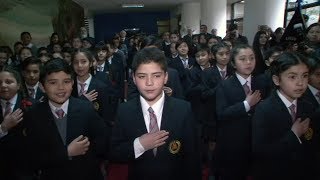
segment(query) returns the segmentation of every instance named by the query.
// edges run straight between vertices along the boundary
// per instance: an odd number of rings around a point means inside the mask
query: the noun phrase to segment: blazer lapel
[[[271,93],[273,103],[275,108],[275,112],[279,112],[281,114],[280,112],[283,112],[284,117],[280,118],[282,119],[285,119],[287,124],[292,125],[293,123],[292,118],[290,114],[288,109],[282,101],[278,95],[276,91],[274,91],[272,95]],[[281,120],[283,121],[285,120]]]
[[[132,114],[132,117],[134,117],[137,119],[133,122],[137,122],[136,125],[137,132],[136,130],[136,132],[138,136],[137,137],[148,132],[147,129],[144,119],[144,117],[142,111],[140,99],[139,97],[135,99],[137,100],[136,102],[136,106],[134,106],[132,112],[135,114]]]

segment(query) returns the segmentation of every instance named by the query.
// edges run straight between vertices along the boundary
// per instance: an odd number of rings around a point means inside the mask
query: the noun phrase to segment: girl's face
[[[202,44],[207,44],[207,41],[205,36],[203,35],[201,35],[199,39],[199,43]]]
[[[91,66],[92,68],[92,64],[86,56],[85,54],[80,52],[75,55],[74,58],[73,62],[72,62],[74,70],[77,75],[77,76],[82,77],[87,76],[89,74],[90,68]]]
[[[305,91],[307,89],[308,81],[308,69],[306,65],[300,63],[300,64],[292,66],[290,68],[283,72],[278,76],[273,75],[272,79],[275,84],[279,87],[279,91],[291,102],[296,99],[302,96],[302,95]]]
[[[307,38],[312,42],[320,42],[320,25],[316,26],[315,26],[311,28],[307,34]]]
[[[228,48],[224,47],[220,48],[217,52],[216,51],[215,58],[217,65],[225,66],[229,63],[230,57],[230,50]]]
[[[259,40],[259,44],[263,46],[267,43],[267,35],[265,34],[260,34]]]
[[[208,45],[211,49],[212,46],[217,44],[218,42],[218,40],[214,38],[211,38],[210,40],[209,38]]]
[[[28,49],[23,49],[21,52],[20,56],[21,60],[22,61],[23,61],[27,58],[32,56],[32,52]]]
[[[320,91],[320,68],[317,68],[313,73],[309,75],[309,84],[315,88]]]
[[[9,100],[13,98],[16,94],[18,91],[20,87],[20,85],[17,81],[13,74],[10,73],[10,72],[2,71],[4,72],[0,72],[0,98],[5,100]]]
[[[245,79],[250,76],[255,67],[256,62],[255,60],[255,56],[253,51],[251,48],[248,48],[244,49],[240,49],[238,53],[235,55],[234,60],[234,66],[236,70],[237,73]]]
[[[197,52],[195,56],[196,56],[196,60],[198,64],[202,67],[207,68],[210,66],[209,59],[210,61],[210,54],[206,51],[200,51],[198,52]]]
[[[188,45],[185,43],[187,42],[184,42],[180,44],[177,49],[180,56],[184,56],[183,57],[188,55],[188,50],[189,52]]]

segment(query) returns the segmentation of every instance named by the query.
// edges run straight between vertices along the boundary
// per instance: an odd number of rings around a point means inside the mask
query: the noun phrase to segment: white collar
[[[312,86],[308,84],[308,86],[313,95],[316,96],[317,93],[320,92],[320,90],[319,90]]]
[[[9,103],[13,106],[11,107],[14,107],[17,101],[18,95],[17,93],[16,93],[13,98],[12,97],[9,101],[7,100],[1,99],[1,103],[2,107],[5,107],[7,102],[11,102]]]
[[[235,73],[237,78],[238,78],[239,82],[240,80],[241,85],[243,85],[247,82],[248,82],[247,85],[251,87],[251,75],[246,79],[241,76],[237,73]]]
[[[53,114],[57,119],[58,117],[56,113],[55,114],[56,110],[61,109],[64,111],[64,114],[68,114],[68,110],[69,100],[68,98],[61,106],[59,109],[59,107],[55,107],[52,103],[50,99],[49,102],[48,100],[50,108]]]
[[[296,99],[292,102],[291,102],[278,90],[277,89],[277,93],[280,98],[287,108],[289,108],[292,104],[296,105],[294,106],[297,107],[297,99]]]

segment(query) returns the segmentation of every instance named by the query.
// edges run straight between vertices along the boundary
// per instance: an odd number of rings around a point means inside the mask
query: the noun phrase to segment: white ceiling
[[[72,0],[74,1],[83,7],[90,13],[94,13],[115,12],[119,12],[138,11],[151,11],[170,10],[182,3],[191,2],[200,2],[200,0]],[[121,8],[121,4],[129,4],[131,3],[144,4],[145,8],[134,8],[136,9]],[[240,0],[227,0],[228,5],[229,4],[239,1]]]

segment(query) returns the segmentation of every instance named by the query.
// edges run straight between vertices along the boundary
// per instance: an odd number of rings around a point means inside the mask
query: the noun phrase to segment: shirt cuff
[[[294,133],[298,140],[301,145],[302,143],[302,142],[298,135],[296,134],[292,131]]]
[[[250,109],[250,106],[248,102],[246,101],[247,100],[243,101],[245,108],[245,109],[247,113]]]
[[[1,132],[0,135],[0,139],[8,134],[8,132]]]
[[[134,141],[134,142],[133,146],[134,144],[134,149],[135,157],[136,159],[142,155],[145,151],[144,147],[142,146],[139,140],[139,138],[136,138]]]

